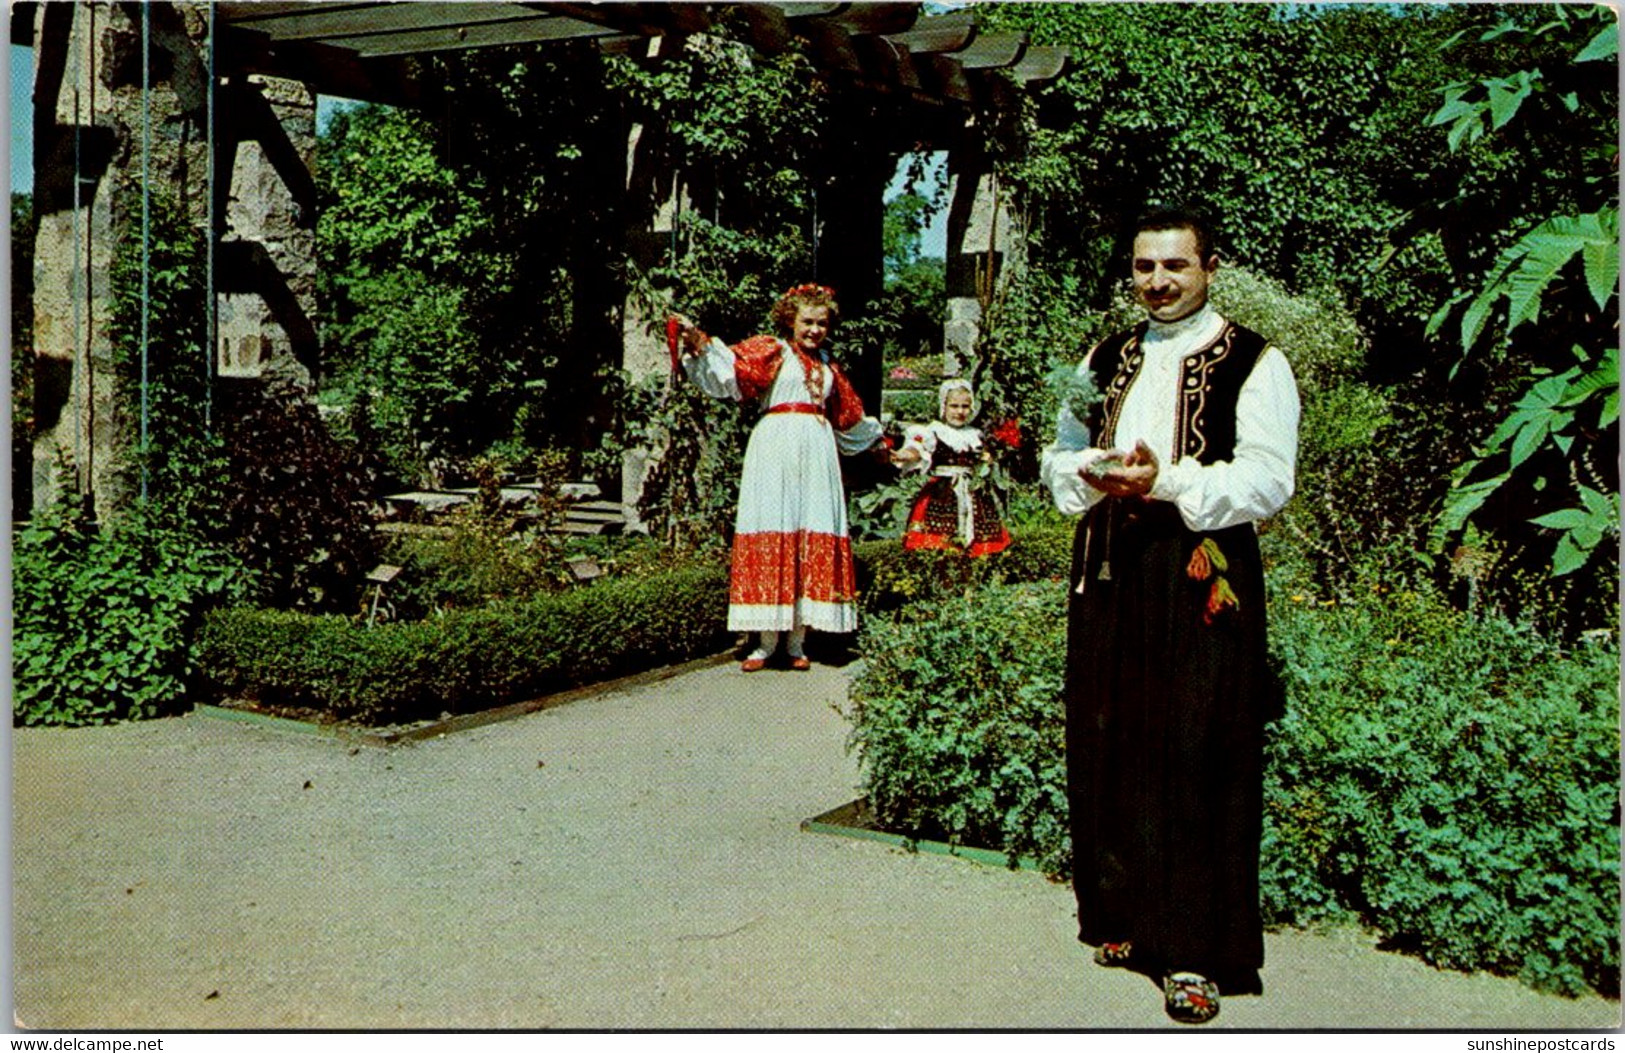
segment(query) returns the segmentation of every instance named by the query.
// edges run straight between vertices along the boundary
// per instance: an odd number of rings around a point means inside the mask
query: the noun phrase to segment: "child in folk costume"
[[[998,552],[1010,546],[1010,536],[1000,520],[990,494],[973,486],[976,467],[990,456],[980,430],[968,425],[976,410],[971,384],[961,377],[944,381],[939,390],[939,416],[929,424],[907,429],[902,447],[892,455],[894,464],[931,474],[910,514],[904,537],[905,549],[959,549],[974,557]]]
[[[758,402],[764,413],[751,432],[744,457],[732,554],[728,625],[731,630],[759,632],[759,644],[741,664],[745,672],[760,671],[775,652],[783,632],[790,666],[801,671],[811,666],[803,650],[807,627],[832,632],[854,632],[857,622],[855,572],[850,546],[845,496],[837,453],[854,454],[874,446],[882,437],[880,422],[867,415],[848,379],[829,360],[825,342],[840,312],[832,290],[818,285],[799,285],[785,292],[771,312],[781,336],[755,336],[730,347],[677,317],[668,329],[674,350],[682,350],[684,371],[704,392],[715,397]]]

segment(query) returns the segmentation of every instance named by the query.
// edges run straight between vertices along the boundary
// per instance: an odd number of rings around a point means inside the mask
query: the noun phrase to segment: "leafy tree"
[[[1428,43],[1449,33],[1459,16],[1416,8],[1285,8],[1274,5],[1095,5],[993,4],[978,14],[993,27],[1025,28],[1037,43],[1071,44],[1075,63],[1061,78],[1037,91],[1025,146],[1004,168],[1044,246],[1044,258],[1062,259],[1078,269],[1091,302],[1102,306],[1119,275],[1125,225],[1154,203],[1202,207],[1220,220],[1229,255],[1300,290],[1336,281],[1354,283],[1406,206],[1392,172],[1416,172],[1416,160],[1427,153],[1416,119],[1424,113],[1418,81],[1427,83],[1439,61]],[[1240,54],[1260,56],[1258,61],[1236,62]]]
[[[506,261],[493,248],[491,211],[478,193],[438,160],[436,129],[419,114],[366,105],[336,115],[318,144],[317,172],[322,201],[318,230],[326,384],[354,400],[361,397],[369,415],[368,428],[383,437],[394,474],[410,480],[435,462],[468,455],[503,434],[521,390],[519,365],[488,342],[472,338],[479,322],[470,306],[476,290],[500,289]]]
[[[885,290],[874,316],[884,328],[889,358],[933,353],[941,349],[946,302],[946,265],[942,258],[921,256],[923,233],[939,205],[917,191],[909,188],[886,203],[882,238],[885,266]]]
[[[1519,68],[1450,84],[1430,124],[1447,126],[1452,153],[1483,152],[1507,156],[1505,182],[1464,185],[1436,211],[1448,223],[1454,210],[1474,208],[1509,215],[1504,227],[1464,231],[1464,283],[1430,320],[1430,332],[1459,331],[1461,362],[1501,380],[1503,418],[1488,438],[1459,468],[1434,535],[1436,545],[1460,529],[1498,493],[1517,492],[1516,506],[1543,512],[1528,521],[1557,533],[1550,566],[1558,577],[1583,567],[1604,538],[1618,535],[1617,475],[1614,463],[1618,429],[1617,269],[1617,19],[1608,9],[1559,7],[1543,12],[1540,22],[1506,16],[1474,36],[1479,44],[1515,45]],[[1519,203],[1515,195],[1532,182],[1559,184],[1567,193]],[[1496,510],[1503,521],[1513,514],[1504,506]]]
[[[1008,5],[986,8],[985,21],[1028,29],[1038,42],[1073,44],[1075,67],[1037,93],[1023,126],[1024,148],[1007,154],[1000,170],[1032,222],[1031,261],[1054,292],[1095,309],[1106,308],[1123,269],[1125,231],[1135,214],[1152,204],[1186,204],[1218,217],[1227,256],[1298,291],[1349,304],[1366,338],[1364,358],[1352,380],[1395,389],[1372,445],[1383,452],[1350,476],[1371,499],[1350,507],[1352,536],[1393,539],[1414,552],[1437,551],[1471,514],[1491,568],[1480,576],[1497,603],[1582,628],[1613,594],[1611,569],[1543,591],[1535,585],[1553,570],[1542,529],[1564,531],[1555,570],[1572,569],[1613,530],[1601,496],[1616,490],[1615,471],[1598,452],[1613,449],[1617,412],[1607,394],[1617,367],[1600,350],[1613,346],[1614,99],[1613,13],[1538,5]],[[1002,366],[1030,379],[1043,373],[1035,362]],[[1464,318],[1474,350],[1465,355],[1457,331]],[[1439,575],[1462,565],[1425,557]],[[1234,54],[1269,56],[1260,62],[1234,63]],[[1019,339],[999,353],[1021,356]],[[1451,471],[1464,487],[1451,496]]]

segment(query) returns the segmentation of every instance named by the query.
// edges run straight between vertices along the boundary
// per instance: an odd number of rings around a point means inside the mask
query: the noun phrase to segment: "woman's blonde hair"
[[[770,316],[773,323],[784,333],[791,332],[798,312],[802,307],[827,308],[831,328],[838,321],[840,313],[834,290],[826,286],[809,283],[793,287],[785,291],[773,308]]]

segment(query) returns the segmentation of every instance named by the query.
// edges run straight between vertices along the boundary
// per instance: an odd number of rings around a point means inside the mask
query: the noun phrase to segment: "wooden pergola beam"
[[[392,34],[446,27],[459,27],[488,22],[503,22],[540,16],[530,9],[508,5],[434,2],[417,2],[406,4],[343,4],[221,3],[218,12],[235,25],[261,31],[278,41],[315,40],[332,43],[344,38]]]
[[[992,69],[1010,66],[1020,59],[1027,47],[1027,37],[1025,33],[980,34],[973,42],[951,56],[965,69]]]
[[[920,19],[907,31],[885,35],[881,38],[907,47],[912,54],[957,52],[967,46],[977,36],[977,28],[972,11],[965,9]]]
[[[277,44],[260,32],[229,26],[221,31],[218,58],[222,71],[248,71],[303,81],[320,94],[407,107],[420,105],[424,96],[414,63],[404,57],[361,58],[355,52],[311,41]]]
[[[1072,49],[1067,46],[1037,46],[1028,48],[1022,58],[1010,71],[1017,81],[1024,84],[1029,82],[1053,79],[1061,74],[1071,59]]]

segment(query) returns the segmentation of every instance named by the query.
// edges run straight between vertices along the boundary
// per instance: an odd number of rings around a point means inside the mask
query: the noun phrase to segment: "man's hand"
[[[1107,452],[1105,460],[1118,459],[1120,464],[1095,475],[1086,469],[1079,473],[1087,483],[1108,496],[1115,497],[1147,496],[1155,483],[1159,468],[1158,462],[1152,450],[1141,439],[1129,453],[1115,450]]]

